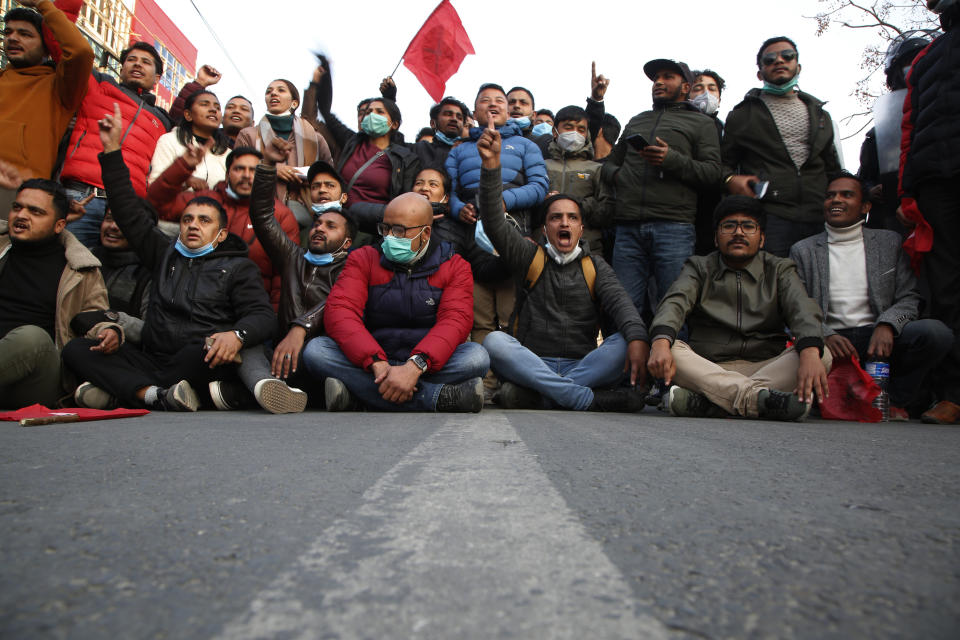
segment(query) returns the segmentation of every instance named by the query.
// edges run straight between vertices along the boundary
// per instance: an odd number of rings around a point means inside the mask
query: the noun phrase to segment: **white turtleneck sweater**
[[[826,325],[832,329],[852,328],[872,324],[877,320],[870,306],[865,253],[861,221],[846,228],[835,228],[826,223],[829,271],[829,292],[828,307],[826,311]]]

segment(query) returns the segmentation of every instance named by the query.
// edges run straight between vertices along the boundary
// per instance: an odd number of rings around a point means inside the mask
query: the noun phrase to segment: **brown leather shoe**
[[[948,425],[960,423],[960,406],[950,401],[940,401],[933,407],[922,414],[921,419],[924,423]]]

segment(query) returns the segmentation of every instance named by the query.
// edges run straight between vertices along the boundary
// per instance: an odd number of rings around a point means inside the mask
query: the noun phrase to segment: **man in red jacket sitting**
[[[480,412],[483,402],[482,376],[489,368],[489,356],[480,344],[465,342],[473,325],[473,279],[469,264],[447,243],[431,240],[433,208],[421,194],[405,193],[391,200],[377,229],[384,240],[380,249],[368,245],[352,252],[327,299],[324,321],[327,336],[315,338],[307,346],[302,357],[308,371],[314,376],[325,377],[325,398],[328,411],[345,410],[355,404],[353,395],[370,409],[388,411]]]
[[[278,309],[281,293],[281,269],[275,268],[255,234],[249,214],[250,198],[256,168],[263,157],[261,153],[252,147],[237,147],[226,157],[227,179],[218,183],[213,188],[200,191],[183,190],[183,185],[191,176],[197,165],[203,160],[208,145],[189,148],[148,187],[148,199],[157,209],[162,220],[177,221],[188,202],[199,196],[208,196],[221,203],[227,213],[228,219],[227,231],[238,236],[247,244],[249,251],[248,256],[260,269],[264,285],[274,309]],[[291,211],[279,201],[274,200],[275,216],[285,234],[295,243],[300,243],[299,226]]]

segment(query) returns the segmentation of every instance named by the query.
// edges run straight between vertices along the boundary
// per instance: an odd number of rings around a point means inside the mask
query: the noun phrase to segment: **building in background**
[[[90,43],[95,55],[95,64],[99,70],[118,76],[120,68],[120,54],[130,42],[141,40],[151,43],[164,59],[164,73],[156,86],[157,104],[167,109],[183,85],[193,79],[196,69],[197,49],[159,6],[155,0],[83,0],[76,24]],[[13,0],[0,0],[0,15],[19,4]],[[0,62],[1,67],[7,63],[4,57]]]

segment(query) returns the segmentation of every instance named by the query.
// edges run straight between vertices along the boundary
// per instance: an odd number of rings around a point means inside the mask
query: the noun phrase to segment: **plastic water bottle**
[[[872,405],[880,410],[882,416],[881,420],[885,422],[889,421],[889,405],[888,386],[890,375],[890,366],[888,362],[880,361],[868,361],[865,365],[865,370],[872,378],[881,389],[881,393],[873,400]]]

